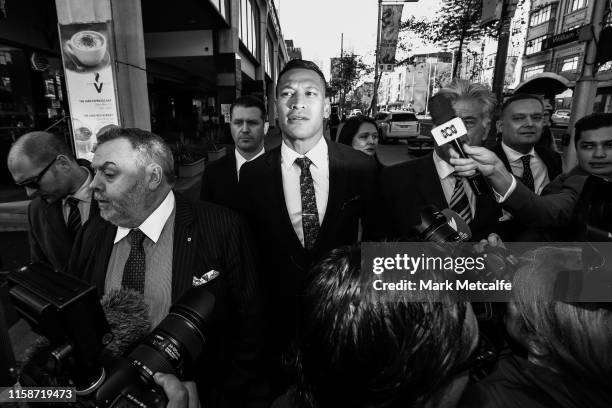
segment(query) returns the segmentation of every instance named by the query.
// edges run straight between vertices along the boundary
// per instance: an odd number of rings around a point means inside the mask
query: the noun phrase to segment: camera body
[[[206,290],[203,285],[190,289],[171,307],[170,312],[158,326],[134,347],[127,356],[108,361],[105,349],[114,339],[95,288],[71,275],[56,272],[41,264],[30,264],[8,274],[6,284],[10,300],[18,314],[30,323],[34,331],[47,338],[48,342],[28,363],[37,375],[21,374],[20,381],[23,386],[48,386],[67,385],[76,387],[78,396],[85,404],[100,407],[166,407],[167,400],[162,389],[154,383],[153,376],[156,372],[170,373],[182,378],[202,352],[207,342],[207,322],[214,308],[215,297]]]

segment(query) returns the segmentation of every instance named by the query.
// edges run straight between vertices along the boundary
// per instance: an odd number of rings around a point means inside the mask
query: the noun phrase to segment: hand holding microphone
[[[450,101],[444,94],[438,93],[432,97],[429,103],[429,108],[432,119],[432,121],[436,126],[430,130],[438,146],[442,146],[450,142],[461,158],[467,159],[468,157],[459,141],[459,139],[467,134],[467,130],[461,118],[457,117]],[[474,194],[478,196],[486,195],[491,193],[490,188],[482,174],[477,172],[466,177]]]

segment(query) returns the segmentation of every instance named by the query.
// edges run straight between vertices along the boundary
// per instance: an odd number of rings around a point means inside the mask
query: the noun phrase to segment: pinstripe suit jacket
[[[232,211],[210,203],[191,203],[175,192],[176,201],[172,269],[172,301],[174,302],[192,286],[193,279],[213,269],[220,271],[219,277],[206,284],[208,289],[216,298],[213,320],[209,324],[210,336],[206,356],[196,367],[204,367],[196,374],[203,402],[214,400],[213,406],[242,406],[250,396],[247,388],[255,374],[258,355],[260,325],[258,321],[259,308],[251,249],[247,233],[238,215]],[[79,234],[69,266],[69,272],[95,285],[99,294],[103,295],[106,272],[112,249],[117,227],[97,216]]]

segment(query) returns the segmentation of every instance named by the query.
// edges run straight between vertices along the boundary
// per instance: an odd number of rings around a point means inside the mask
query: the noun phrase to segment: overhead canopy
[[[567,90],[570,86],[570,81],[563,76],[552,72],[544,72],[532,76],[518,85],[513,92],[518,93],[526,93],[554,95],[559,94]]]

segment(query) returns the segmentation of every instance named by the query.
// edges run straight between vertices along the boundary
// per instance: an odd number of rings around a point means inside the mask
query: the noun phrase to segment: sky
[[[275,0],[283,35],[285,40],[290,39],[294,41],[294,46],[301,48],[303,58],[323,63],[322,70],[329,80],[330,58],[340,56],[341,42],[341,33],[344,33],[344,52],[351,51],[358,55],[363,55],[366,62],[373,63],[376,40],[377,0]],[[433,17],[440,4],[440,0],[421,0],[417,2],[404,4],[402,21],[413,15],[417,17]],[[417,53],[436,50],[430,46],[415,44],[413,50]]]

